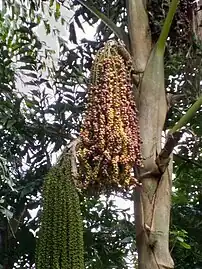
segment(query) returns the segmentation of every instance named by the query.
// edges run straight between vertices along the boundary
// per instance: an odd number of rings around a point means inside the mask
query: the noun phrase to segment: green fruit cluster
[[[71,169],[71,164],[70,157],[68,155],[62,159],[63,160],[51,169],[45,179],[43,191],[43,209],[37,247],[36,260],[36,269],[84,269],[83,233],[83,226],[80,208],[80,205],[78,193],[73,181]]]

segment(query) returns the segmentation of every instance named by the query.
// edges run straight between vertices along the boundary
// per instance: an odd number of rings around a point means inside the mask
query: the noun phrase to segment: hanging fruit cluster
[[[80,133],[81,141],[81,147],[78,155],[80,161],[81,173],[84,183],[88,186],[94,186],[105,187],[112,186],[125,188],[136,185],[137,181],[131,172],[135,166],[142,166],[140,148],[141,141],[139,131],[136,105],[133,97],[131,75],[131,64],[128,64],[120,53],[120,44],[108,42],[97,54],[92,67],[89,87],[88,90],[88,103],[83,126]]]
[[[39,269],[57,269],[55,268],[64,269],[84,269],[83,235],[83,227],[78,194],[72,178],[70,157],[65,157],[60,164],[57,165],[50,170],[44,182],[43,197],[43,209],[36,256],[36,268]]]

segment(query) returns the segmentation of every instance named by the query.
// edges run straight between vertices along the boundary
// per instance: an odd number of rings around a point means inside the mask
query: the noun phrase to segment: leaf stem
[[[168,36],[173,19],[174,16],[179,2],[179,0],[172,0],[171,4],[170,5],[169,10],[164,23],[160,36],[157,42],[157,51],[163,54],[164,54],[166,41]]]
[[[128,39],[127,35],[124,30],[119,27],[117,27],[115,23],[109,18],[104,14],[102,13],[93,6],[88,3],[87,2],[89,1],[77,0],[80,4],[86,8],[91,12],[99,19],[101,19],[106,26],[110,28],[115,35],[120,39],[123,40],[126,45],[127,45]]]
[[[184,114],[181,118],[174,126],[169,132],[171,134],[175,133],[177,131],[187,124],[189,121],[194,115],[197,111],[202,105],[202,94],[188,110],[185,115]]]

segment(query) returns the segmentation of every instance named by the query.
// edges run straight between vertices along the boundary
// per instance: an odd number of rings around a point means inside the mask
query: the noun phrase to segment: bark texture
[[[145,9],[146,1],[140,0],[128,0],[127,2],[126,0],[127,8],[128,12],[130,13],[128,18],[129,22],[128,22],[130,41],[131,41],[131,45],[130,47],[134,62],[134,66],[137,72],[143,72],[145,68],[147,61],[151,48],[151,37],[147,14]],[[141,13],[138,12],[141,10]]]
[[[161,151],[161,138],[167,111],[167,106],[164,82],[164,65],[162,55],[158,55],[153,52],[149,55],[151,51],[151,37],[149,33],[148,17],[145,8],[145,0],[128,0],[129,32],[131,47],[131,52],[135,65],[133,66],[144,73],[140,81],[138,89],[138,101],[140,124],[140,131],[143,143],[142,148],[142,154],[144,163],[144,167],[140,172],[140,177],[143,185],[136,190],[135,197],[135,206],[136,234],[138,253],[138,269],[169,269],[174,268],[174,264],[169,252],[169,236],[171,184],[172,166],[172,161],[167,169],[162,169],[161,164],[156,160]]]
[[[200,40],[202,43],[202,0],[201,0],[197,2],[197,6],[196,10],[193,11],[193,30],[198,40]]]
[[[166,171],[161,178],[156,177],[152,176],[144,179],[142,182],[143,186],[136,191],[135,198],[135,207],[136,229],[136,237],[138,252],[138,269],[161,269],[174,268],[174,264],[169,252],[169,234],[170,212],[171,180],[172,170],[172,164],[170,161],[170,166],[166,170]]]

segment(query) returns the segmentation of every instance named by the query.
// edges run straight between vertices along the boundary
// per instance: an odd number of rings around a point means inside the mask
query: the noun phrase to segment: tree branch
[[[172,152],[174,148],[178,143],[180,139],[181,138],[183,133],[177,132],[173,134],[168,133],[170,134],[167,135],[167,139],[164,147],[161,151],[159,155],[158,155],[156,159],[156,163],[158,167],[160,172],[163,174],[165,171],[169,163],[170,159],[170,155]]]

